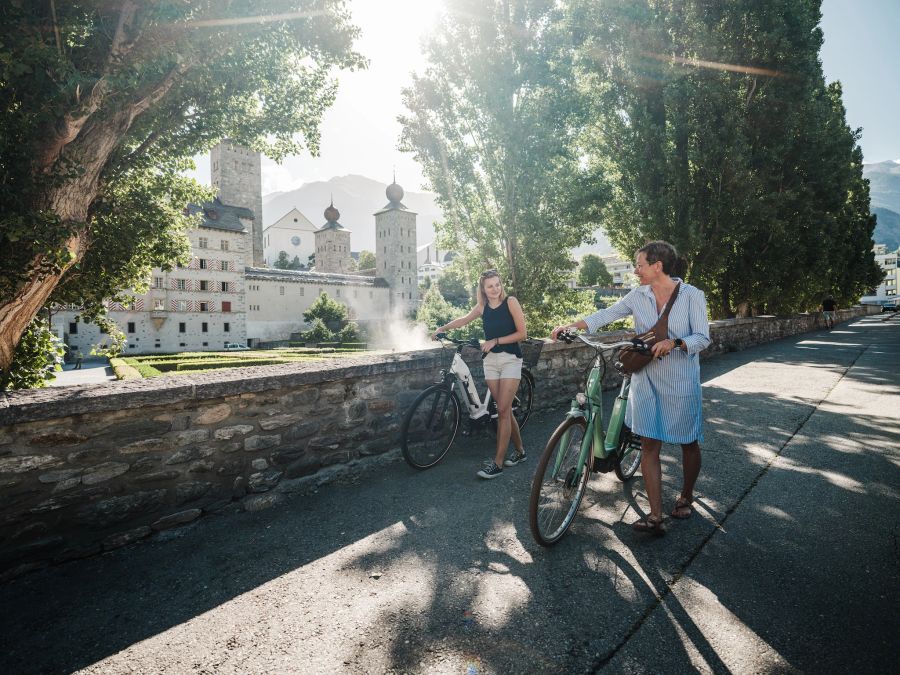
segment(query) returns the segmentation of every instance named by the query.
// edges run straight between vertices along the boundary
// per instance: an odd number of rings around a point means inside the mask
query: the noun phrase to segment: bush
[[[311,322],[315,325],[315,321],[319,320],[324,323],[335,323],[342,325],[348,321],[349,315],[348,308],[342,303],[332,299],[323,291],[319,296],[303,315],[304,321]]]
[[[342,343],[347,343],[356,342],[359,338],[359,326],[354,322],[349,322],[336,334],[337,339]]]
[[[321,318],[316,318],[313,322],[312,326],[309,330],[302,333],[303,340],[307,343],[313,343],[330,342],[334,341],[334,336],[330,330],[327,327]]]
[[[206,361],[195,361],[187,363],[181,363],[176,367],[178,372],[213,369],[230,368],[248,366],[273,365],[285,363],[285,359],[279,358],[271,358],[269,359],[255,359],[251,361],[246,360],[228,359],[213,359]]]
[[[45,386],[46,380],[55,379],[55,372],[62,368],[64,348],[61,342],[50,330],[47,322],[36,317],[25,330],[16,348],[9,371],[0,373],[0,392],[6,388],[17,389],[39,388]]]
[[[118,380],[129,380],[142,379],[141,373],[133,366],[126,363],[124,359],[112,357],[114,358],[110,358],[110,365],[115,375]]]

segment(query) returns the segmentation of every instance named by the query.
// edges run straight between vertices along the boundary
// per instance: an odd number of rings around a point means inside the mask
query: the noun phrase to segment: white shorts
[[[506,352],[489,352],[484,359],[483,364],[484,376],[485,380],[509,379],[513,379],[517,380],[521,379],[521,374],[523,359],[513,354]]]

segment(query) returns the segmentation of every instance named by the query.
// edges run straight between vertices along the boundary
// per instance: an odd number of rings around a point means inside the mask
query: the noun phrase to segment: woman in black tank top
[[[526,456],[517,423],[512,413],[512,403],[521,378],[522,355],[519,343],[527,335],[524,316],[521,306],[515,297],[509,296],[504,292],[498,271],[490,269],[481,275],[478,288],[478,303],[468,314],[452,321],[437,329],[433,335],[466,325],[481,316],[486,337],[483,343],[485,379],[498,408],[496,457],[477,473],[479,477],[489,479],[501,474],[504,466],[513,466],[525,460]],[[510,439],[516,448],[510,456],[506,457]]]

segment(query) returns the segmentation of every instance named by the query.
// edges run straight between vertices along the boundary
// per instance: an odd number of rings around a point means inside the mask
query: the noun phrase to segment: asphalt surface
[[[535,417],[524,431],[529,460],[492,481],[479,481],[473,473],[492,452],[490,436],[461,439],[441,465],[421,473],[398,461],[368,467],[364,473],[266,512],[213,515],[182,529],[94,558],[47,569],[0,585],[0,672],[177,673],[681,673],[896,673],[900,588],[897,515],[900,496],[900,320],[876,316],[704,362],[705,461],[697,488],[696,514],[688,521],[668,521],[668,535],[657,540],[631,531],[630,524],[647,506],[640,477],[621,485],[611,473],[595,477],[572,529],[557,546],[545,550],[535,544],[526,524],[528,491],[538,452],[564,411]],[[664,504],[669,510],[680,488],[679,450],[664,446]]]
[[[81,368],[77,369],[74,363],[65,364],[62,371],[55,373],[55,378],[48,382],[48,386],[69,386],[100,383],[117,380],[106,358],[99,359],[89,358],[84,360]]]

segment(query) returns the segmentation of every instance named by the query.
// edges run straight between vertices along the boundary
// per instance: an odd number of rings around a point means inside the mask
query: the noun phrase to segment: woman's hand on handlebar
[[[579,326],[579,322],[574,323],[562,326],[558,326],[552,330],[551,335],[552,340],[556,341],[559,333],[564,331],[567,332],[573,332],[581,327]]]
[[[446,330],[442,327],[435,330],[431,335],[431,340],[438,340],[446,337]]]

